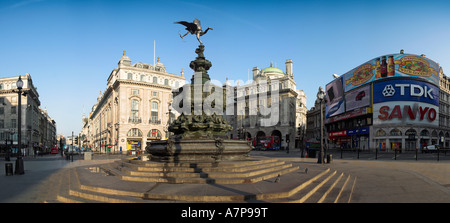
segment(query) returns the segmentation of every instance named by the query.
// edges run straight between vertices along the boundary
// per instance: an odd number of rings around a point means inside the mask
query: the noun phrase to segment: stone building
[[[80,139],[85,146],[89,147],[95,151],[102,152],[108,151],[113,152],[119,152],[133,154],[141,152],[145,147],[148,141],[163,139],[168,138],[168,131],[169,117],[174,118],[176,114],[171,109],[171,105],[173,98],[172,93],[172,89],[182,86],[185,82],[184,72],[181,70],[181,75],[177,75],[166,72],[166,68],[159,58],[156,64],[152,65],[139,62],[132,65],[130,59],[124,52],[118,63],[118,67],[112,70],[107,80],[107,85],[106,90],[98,95],[97,101],[92,107],[92,109],[88,117],[83,116],[83,126],[80,135]]]
[[[253,67],[253,82],[242,85],[238,82],[235,86],[231,86],[229,80],[224,84],[224,88],[231,87],[235,100],[227,100],[227,108],[234,108],[233,115],[227,114],[226,117],[227,120],[234,129],[229,133],[230,138],[244,138],[254,140],[264,136],[277,136],[279,140],[278,143],[283,149],[287,146],[286,141],[286,136],[289,135],[289,149],[295,149],[298,127],[306,125],[306,96],[302,90],[297,90],[293,74],[293,62],[289,58],[286,62],[286,73],[270,64],[270,66],[261,70],[257,67]],[[279,104],[275,112],[265,116],[261,111],[260,107],[271,108],[275,103]],[[268,115],[275,122],[268,125],[261,124],[263,119],[267,119]],[[273,99],[274,94],[279,96]]]
[[[316,150],[320,148],[320,129],[321,125],[320,116],[320,104],[319,99],[316,98],[314,106],[307,112],[306,133],[305,140],[307,148],[312,149],[316,149]],[[323,135],[326,140],[327,138],[326,130],[324,127],[324,133]],[[323,112],[323,117],[325,117],[325,108],[324,110],[325,105],[323,105],[322,114]]]
[[[450,148],[450,77],[446,76],[443,71],[442,67],[440,67],[439,74],[439,124],[440,130],[438,134],[439,138],[439,145],[440,145],[446,148]]]
[[[24,155],[31,155],[37,150],[44,153],[49,151],[52,146],[56,145],[56,122],[48,115],[47,111],[40,108],[41,103],[39,99],[39,95],[36,88],[33,84],[31,76],[31,74],[20,75],[24,84],[22,90],[27,93],[22,94],[21,103],[21,118],[22,122],[21,130],[22,132],[21,143]],[[18,96],[16,83],[19,77],[19,76],[14,76],[12,77],[0,78],[0,144],[4,151],[6,144],[10,145],[12,140],[17,149],[18,141]]]

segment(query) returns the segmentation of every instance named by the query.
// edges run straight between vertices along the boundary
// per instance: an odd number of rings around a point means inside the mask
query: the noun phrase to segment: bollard
[[[13,164],[11,163],[5,163],[5,168],[6,176],[10,176],[13,175]]]
[[[327,157],[327,163],[331,163],[332,159],[332,154],[328,154]]]

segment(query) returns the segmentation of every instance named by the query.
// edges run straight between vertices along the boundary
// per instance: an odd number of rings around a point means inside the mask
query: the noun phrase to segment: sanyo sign
[[[391,101],[417,101],[431,104],[435,105],[439,105],[439,89],[435,86],[431,84],[424,82],[413,80],[406,80],[393,80],[375,83],[374,82],[373,89],[373,96],[374,94],[373,103],[377,103]]]

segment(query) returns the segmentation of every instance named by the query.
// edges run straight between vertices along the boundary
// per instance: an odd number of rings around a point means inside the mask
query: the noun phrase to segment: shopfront
[[[142,148],[142,132],[141,130],[136,128],[131,128],[127,134],[127,154],[132,155],[137,155],[141,154]]]
[[[330,147],[330,148],[341,149],[351,149],[352,147],[352,136],[347,135],[347,131],[346,130],[342,130],[342,131],[333,132],[329,133]]]
[[[363,128],[358,128],[347,130],[347,135],[352,137],[352,148],[359,148],[362,150],[368,150],[369,148],[369,127],[361,127]]]

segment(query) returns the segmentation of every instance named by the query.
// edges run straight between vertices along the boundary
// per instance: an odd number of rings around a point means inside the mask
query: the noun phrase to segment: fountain
[[[191,84],[187,84],[174,91],[174,108],[179,108],[177,111],[182,114],[170,124],[168,130],[174,134],[167,140],[155,141],[147,144],[146,151],[149,155],[149,159],[153,161],[184,162],[214,162],[225,161],[246,160],[251,149],[250,143],[243,140],[229,140],[226,133],[233,129],[222,116],[224,115],[213,113],[217,106],[223,105],[227,103],[218,103],[213,100],[210,106],[206,106],[205,100],[210,100],[210,96],[225,102],[226,95],[222,94],[219,98],[211,89],[215,90],[223,87],[214,85],[209,82],[210,78],[207,72],[212,65],[210,61],[205,58],[204,53],[205,47],[197,35],[200,44],[195,51],[197,55],[195,60],[191,61],[190,67],[195,72],[191,79]],[[197,19],[197,30],[192,30],[193,26],[188,26],[191,30],[187,28],[192,34],[199,33],[206,33],[201,31],[200,23]]]

